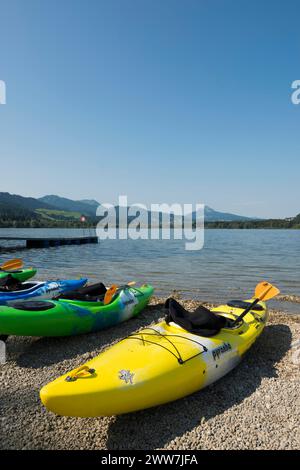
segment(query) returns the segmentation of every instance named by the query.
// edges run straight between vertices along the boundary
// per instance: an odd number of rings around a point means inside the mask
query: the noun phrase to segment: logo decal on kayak
[[[56,282],[50,282],[47,287],[46,291],[49,292],[53,290],[57,290],[59,288],[59,284]]]
[[[230,344],[231,343],[225,343],[220,346],[212,350],[212,354],[215,361],[221,357],[219,356],[233,349],[232,348]]]
[[[119,379],[124,380],[126,384],[128,383],[133,384],[133,381],[134,373],[131,373],[130,370],[122,370],[120,371],[119,372]]]
[[[126,289],[121,292],[120,296],[122,303],[124,306],[125,307],[128,305],[134,304],[138,304],[138,301],[135,296],[134,293]]]

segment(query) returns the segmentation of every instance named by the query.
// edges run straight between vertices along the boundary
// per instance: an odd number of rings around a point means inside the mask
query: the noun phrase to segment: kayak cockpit
[[[248,308],[252,303],[251,301],[233,300],[232,300],[227,303],[227,306],[234,308],[242,309],[244,310]],[[264,307],[260,304],[255,304],[257,305],[252,306],[251,310],[256,311],[264,311]]]
[[[68,292],[64,294],[60,294],[59,296],[55,297],[55,300],[68,300],[77,301],[92,302],[96,302],[103,301],[105,294],[107,290],[103,283],[100,282]]]
[[[29,301],[21,302],[23,301],[20,301],[10,304],[10,307],[14,308],[15,310],[32,311],[43,311],[51,309],[55,307],[55,303],[48,301]]]
[[[26,293],[36,289],[44,283],[40,282],[25,282],[23,283],[14,278],[6,278],[4,279],[0,279],[0,294],[7,294],[11,295],[12,294],[25,292]]]
[[[220,332],[222,328],[226,327],[229,321],[231,320],[221,315],[218,315],[201,305],[193,312],[188,311],[174,299],[172,297],[166,301],[165,306],[168,310],[165,320],[168,325],[172,321],[189,332],[200,336],[207,337],[214,336]]]
[[[251,301],[232,300],[224,306],[217,309],[209,310],[201,304],[193,313],[186,310],[174,299],[171,298],[166,301],[165,306],[167,308],[168,312],[165,319],[167,324],[172,322],[178,325],[187,331],[194,334],[205,337],[211,337],[216,335],[223,329],[237,330],[244,324],[243,320],[237,322],[238,316],[231,311],[234,309],[244,310],[248,308],[252,305]],[[264,306],[260,304],[257,304],[250,310],[258,313],[263,313],[265,310]]]
[[[39,283],[35,282],[29,283],[22,283],[22,282],[10,274],[4,278],[0,278],[0,293],[3,292],[7,293],[8,292],[18,292],[25,291],[29,290],[39,284]]]

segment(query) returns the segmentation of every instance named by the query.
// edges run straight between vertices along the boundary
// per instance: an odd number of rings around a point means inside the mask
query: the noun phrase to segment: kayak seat
[[[55,297],[55,300],[64,299],[70,300],[89,301],[97,301],[103,299],[104,296],[107,290],[104,284],[100,282],[101,283],[97,283],[68,292]]]
[[[234,308],[239,308],[244,310],[250,306],[251,304],[251,302],[247,302],[239,300],[232,300],[228,302],[227,305]],[[256,304],[252,309],[252,310],[257,311],[263,311],[264,309],[262,305]]]
[[[28,311],[41,311],[48,310],[55,307],[55,304],[51,302],[43,301],[29,301],[23,302],[19,302],[11,303],[10,306],[14,308],[14,309]]]
[[[8,288],[0,288],[0,291],[3,292],[20,292],[27,291],[38,285],[37,283],[26,283],[26,285],[22,283],[21,283],[16,286],[12,286]]]
[[[12,291],[19,290],[22,288],[22,284],[20,281],[9,274],[4,278],[0,279],[0,291]]]
[[[168,298],[165,305],[168,311],[165,320],[168,325],[172,321],[188,331],[197,335],[208,337],[216,335],[228,323],[228,319],[220,315],[218,315],[203,306],[199,306],[193,313],[186,310],[173,298]]]

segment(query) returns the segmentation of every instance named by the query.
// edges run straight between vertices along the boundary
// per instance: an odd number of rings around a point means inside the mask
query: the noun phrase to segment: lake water
[[[262,280],[268,280],[279,286],[283,294],[300,296],[300,230],[205,230],[205,247],[199,251],[185,251],[185,240],[104,240],[97,245],[65,246],[56,248],[23,250],[21,247],[14,250],[8,249],[17,243],[0,240],[2,262],[13,257],[22,257],[26,266],[33,266],[39,269],[38,275],[40,279],[86,276],[93,281],[99,280],[107,284],[114,283],[122,283],[133,280],[152,283],[158,295],[168,295],[175,289],[181,291],[184,297],[195,298],[204,301],[221,301],[232,298],[244,298],[251,295],[256,284]],[[0,229],[0,237],[13,234],[17,236],[54,236],[58,235],[71,236],[92,234],[91,230],[47,229]]]

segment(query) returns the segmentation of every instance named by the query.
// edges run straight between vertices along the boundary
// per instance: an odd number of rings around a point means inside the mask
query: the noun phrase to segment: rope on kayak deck
[[[122,289],[125,290],[131,290],[129,289],[136,291],[136,293],[140,294],[138,295],[140,296],[144,296],[144,294],[140,289],[133,286],[124,286],[126,287]]]
[[[149,327],[142,331],[137,333],[134,333],[123,339],[123,340],[128,339],[135,339],[143,342],[144,343],[152,344],[160,347],[164,349],[174,356],[181,365],[198,356],[209,350],[204,345],[199,342],[195,340],[181,335],[173,334],[163,334],[159,331],[154,328]],[[203,350],[186,359],[183,359],[178,349],[174,343],[169,339],[170,337],[181,338],[185,340],[196,344],[202,347]],[[166,339],[175,350],[175,352],[163,345],[154,341],[148,340],[150,339],[145,339],[143,335],[152,336],[161,338]],[[151,333],[147,333],[146,330],[150,330],[154,332]]]

